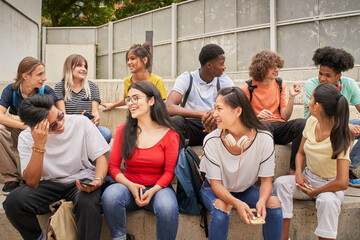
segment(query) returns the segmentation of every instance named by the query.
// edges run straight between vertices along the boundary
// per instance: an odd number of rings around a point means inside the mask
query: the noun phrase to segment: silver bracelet
[[[100,180],[101,182],[102,185],[104,180],[103,179],[99,177],[95,177],[94,180]]]

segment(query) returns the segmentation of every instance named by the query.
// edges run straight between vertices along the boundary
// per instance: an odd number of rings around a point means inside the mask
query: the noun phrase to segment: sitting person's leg
[[[282,222],[283,220],[282,215],[282,211],[280,202],[278,198],[274,196],[270,196],[270,197],[266,203],[266,212],[267,214],[265,219],[266,223],[263,226],[263,236],[264,240],[273,239],[281,239],[282,227]],[[239,193],[233,193],[233,196],[246,203],[251,208],[256,208],[256,205],[259,200],[259,187],[252,186],[243,192]]]
[[[185,139],[187,138],[187,122],[185,118],[181,116],[177,115],[175,115],[170,118],[173,124],[176,131],[179,135],[180,139],[180,146],[183,147],[185,143]]]
[[[156,235],[158,240],[175,240],[176,238],[178,227],[178,221],[179,215],[178,206],[177,202],[176,195],[172,187],[168,186],[168,187],[162,189],[155,193],[155,194],[150,201],[150,203],[143,207],[147,210],[153,211],[156,216]]]
[[[315,231],[315,234],[320,237],[334,239],[336,239],[337,233],[338,223],[339,217],[341,210],[341,204],[344,198],[344,191],[339,191],[337,192],[325,192],[318,195],[316,201],[317,217],[318,221],[318,225]]]
[[[101,216],[102,212],[102,208],[100,203],[102,191],[101,187],[89,193],[81,191],[75,185],[73,189],[69,191],[70,195],[68,198],[74,202],[73,211],[75,215],[75,219],[78,231],[78,238],[81,240],[89,240],[93,239],[96,240],[100,239],[101,232],[102,218]]]
[[[198,145],[202,145],[204,137],[208,134],[203,132],[204,128],[203,123],[202,125],[201,119],[187,118],[185,118],[181,116],[172,116],[171,119],[173,123],[177,133],[179,134],[180,138],[180,145],[184,147],[185,139],[189,139],[189,145],[192,146]]]
[[[36,215],[44,214],[50,212],[49,208],[49,204],[59,200],[66,189],[66,186],[57,183],[46,181],[40,181],[38,188],[31,188],[26,185],[23,185],[10,193],[3,204],[4,209],[7,217],[11,223],[19,232],[24,239],[35,239],[39,238],[42,232]]]
[[[349,167],[350,169],[350,179],[358,178],[352,173],[352,169],[353,170],[360,166],[360,141],[358,140],[354,146],[353,147],[350,153],[350,157],[351,163]],[[350,124],[359,125],[360,125],[360,120],[356,119],[354,119],[349,121]],[[354,138],[359,139],[359,136],[357,136]],[[360,185],[360,182],[359,183]]]
[[[17,146],[17,140],[20,133],[22,129],[10,128],[0,124],[0,173],[1,173],[5,183],[3,190],[4,195],[8,195],[12,190],[19,186],[19,183],[21,179],[20,175],[17,168],[17,163],[15,155],[12,148]]]
[[[137,205],[133,196],[129,190],[125,185],[119,183],[115,183],[106,188],[102,196],[101,200],[105,218],[110,230],[112,239],[125,240],[126,238],[126,211],[135,211],[141,208]]]
[[[306,119],[298,118],[300,119],[296,119],[285,122],[271,122],[271,123],[274,128],[273,135],[275,144],[287,144],[291,142],[292,143],[291,147],[290,168],[290,169],[295,170],[295,158],[301,142],[302,138],[302,133],[304,129],[306,123]]]
[[[209,226],[209,240],[215,239],[218,240],[227,239],[228,235],[229,226],[232,206],[225,203],[216,196],[211,189],[210,184],[206,181],[200,191],[205,207],[210,211],[211,215]]]
[[[204,127],[202,123],[201,119],[187,119],[188,122],[187,137],[189,140],[189,145],[192,146],[201,145],[203,144],[203,140],[207,134],[207,133],[204,132]]]
[[[108,144],[110,143],[112,136],[110,129],[107,128],[102,126],[98,126],[98,129]]]

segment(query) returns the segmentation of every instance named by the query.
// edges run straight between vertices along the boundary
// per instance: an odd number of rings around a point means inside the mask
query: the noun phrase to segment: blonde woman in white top
[[[311,97],[309,104],[309,108],[311,116],[308,120],[305,127],[301,144],[298,152],[296,156],[296,169],[295,176],[284,176],[277,178],[274,184],[274,191],[277,195],[282,203],[283,213],[283,228],[282,239],[288,239],[290,223],[293,213],[293,198],[298,199],[316,199],[316,204],[318,223],[315,233],[320,239],[335,239],[337,234],[338,219],[340,214],[341,206],[344,196],[344,191],[347,187],[349,182],[348,178],[350,161],[349,154],[352,141],[352,135],[348,127],[349,113],[348,103],[345,97],[341,95],[336,86],[329,84],[322,84],[315,89]],[[307,165],[304,171],[303,170],[305,156]]]

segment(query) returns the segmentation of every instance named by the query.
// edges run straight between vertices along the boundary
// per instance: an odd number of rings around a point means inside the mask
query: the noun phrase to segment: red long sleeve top
[[[162,139],[153,146],[149,148],[136,148],[132,158],[126,161],[124,174],[126,178],[132,182],[146,186],[154,185],[156,184],[166,188],[170,184],[174,176],[174,170],[177,163],[179,140],[179,135],[174,131],[170,129],[162,138]],[[110,156],[109,165],[109,172],[113,180],[119,173],[123,173],[120,169],[122,158],[122,147],[124,139],[124,131],[125,123],[117,127]]]

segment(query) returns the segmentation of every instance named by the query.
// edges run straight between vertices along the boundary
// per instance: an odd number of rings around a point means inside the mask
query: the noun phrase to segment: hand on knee
[[[275,196],[270,196],[270,197],[266,203],[266,207],[272,208],[276,208],[281,207],[281,203],[279,199]]]
[[[225,211],[225,212],[230,213],[230,212],[232,208],[232,206],[219,199],[216,199],[214,203],[214,207],[220,210]]]

